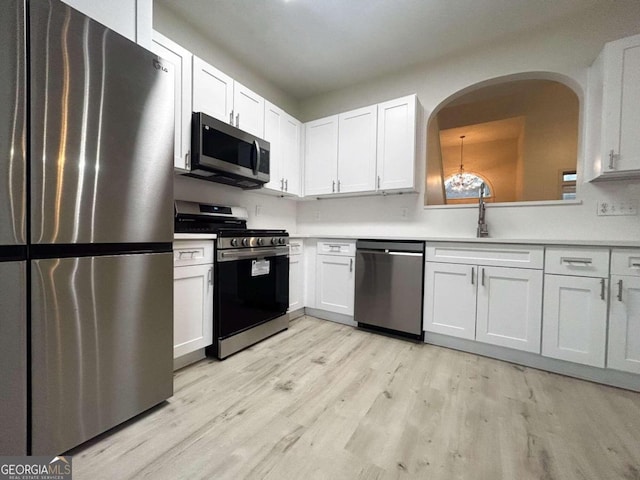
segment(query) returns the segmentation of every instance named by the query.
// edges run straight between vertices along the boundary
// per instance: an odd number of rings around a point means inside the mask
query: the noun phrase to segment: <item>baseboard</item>
[[[305,309],[306,308],[302,307],[296,310],[288,312],[290,321],[297,319],[305,315]]]
[[[336,313],[314,308],[304,307],[305,314],[322,319],[327,320],[346,325],[356,327],[357,323],[354,321],[354,317],[342,314]]]
[[[471,340],[457,338],[437,333],[425,332],[425,343],[467,352],[529,367],[616,387],[640,392],[640,375],[619,371],[583,365],[542,356],[534,353],[520,351],[498,346],[491,345]]]
[[[173,370],[175,371],[206,358],[205,349],[203,348],[174,359],[173,364]]]

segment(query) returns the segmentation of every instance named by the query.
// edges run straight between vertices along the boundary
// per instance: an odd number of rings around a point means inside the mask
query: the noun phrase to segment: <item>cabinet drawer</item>
[[[343,241],[339,240],[333,241],[320,240],[317,245],[317,253],[321,255],[353,256],[355,256],[355,241]]]
[[[444,244],[427,244],[426,253],[426,260],[432,262],[468,264],[538,269],[543,269],[544,250],[542,246],[498,245],[456,244]]]
[[[212,240],[203,240],[199,241],[189,240],[183,241],[174,241],[174,266],[183,266],[205,264],[209,264],[213,263],[213,255],[214,245]]]
[[[545,267],[545,273],[551,274],[593,277],[608,277],[609,273],[609,250],[605,248],[580,248],[576,247],[566,248],[561,248],[553,247],[546,250]]]
[[[303,253],[304,243],[302,239],[290,239],[289,241],[289,245],[290,255],[299,255]]]
[[[611,257],[611,275],[640,276],[640,249],[613,249]]]

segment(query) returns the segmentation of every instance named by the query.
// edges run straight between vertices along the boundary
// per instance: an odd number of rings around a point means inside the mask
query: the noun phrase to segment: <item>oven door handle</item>
[[[217,262],[224,262],[248,259],[262,259],[268,257],[289,255],[289,248],[280,248],[264,249],[263,248],[257,249],[252,249],[254,248],[229,251],[219,251],[217,257]]]

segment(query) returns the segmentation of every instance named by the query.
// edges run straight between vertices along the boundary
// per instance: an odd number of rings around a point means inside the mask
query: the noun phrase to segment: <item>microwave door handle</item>
[[[256,161],[253,170],[254,175],[257,175],[259,171],[261,160],[260,150],[260,146],[257,140],[254,140],[254,146],[256,150]]]

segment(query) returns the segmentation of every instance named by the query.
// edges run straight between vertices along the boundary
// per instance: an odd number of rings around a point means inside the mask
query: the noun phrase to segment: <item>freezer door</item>
[[[173,392],[173,316],[172,253],[157,254],[109,256],[36,260],[31,263],[32,310],[31,314],[32,366],[32,451],[33,455],[61,453],[97,435],[170,397]]]
[[[25,211],[26,189],[25,151],[26,145],[25,101],[25,15],[24,0],[3,0],[0,18],[0,245],[25,244],[25,226],[26,220]]]
[[[0,456],[15,455],[27,455],[27,354],[26,297],[25,262],[0,262],[0,277],[2,284],[0,291],[0,447]]]
[[[173,66],[125,38],[56,0],[30,3],[31,101],[31,242],[38,244],[62,244],[146,242],[171,242],[173,233],[173,163],[174,121]]]

